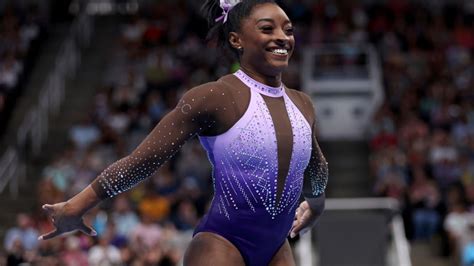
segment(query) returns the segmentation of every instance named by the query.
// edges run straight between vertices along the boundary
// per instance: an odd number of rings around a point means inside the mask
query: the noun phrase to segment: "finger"
[[[55,231],[52,231],[46,234],[42,235],[39,238],[38,236],[38,240],[47,240],[55,237],[61,234],[62,232],[58,230],[53,230]]]
[[[299,224],[293,228],[290,234],[290,238],[292,238],[296,237],[296,235],[300,234],[301,229],[303,229],[303,228],[302,224]]]
[[[293,238],[298,234],[299,234],[301,230],[307,226],[307,225],[309,214],[310,213],[306,212],[305,213],[301,215],[302,216],[297,219],[299,220],[294,221],[293,225],[294,225],[292,230],[290,234],[290,237]],[[303,233],[305,233],[304,231]]]
[[[293,223],[292,228],[290,230],[289,234],[290,238],[294,238],[296,236],[295,229],[296,225],[297,227],[297,223]]]
[[[293,228],[297,225],[299,224],[299,220],[295,219],[292,224],[292,228]]]
[[[298,222],[296,221],[298,220],[294,220],[294,221],[289,231],[288,235],[289,235],[292,239],[291,234],[293,231]]]
[[[81,223],[78,229],[84,233],[91,236],[96,236],[97,234],[97,232],[92,228],[88,226],[83,223]]]
[[[292,227],[290,231],[290,238],[294,238],[299,232],[300,229],[302,225],[302,223],[301,219],[299,219],[294,221]]]
[[[298,208],[298,209],[296,213],[296,218],[300,218],[304,212],[302,209]]]
[[[54,206],[49,204],[44,204],[42,207],[43,211],[44,209],[48,215],[52,215],[52,214],[54,211]]]
[[[305,210],[309,209],[309,205],[307,201],[303,201],[300,205],[300,207],[304,209]]]

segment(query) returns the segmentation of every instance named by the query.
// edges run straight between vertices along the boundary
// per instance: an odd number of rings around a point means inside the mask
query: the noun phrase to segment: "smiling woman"
[[[287,66],[295,45],[291,22],[283,10],[272,1],[245,0],[241,2],[232,2],[209,0],[204,6],[211,28],[209,38],[217,38],[218,43],[233,52],[240,62],[240,69],[235,73],[191,89],[182,98],[176,108],[165,116],[139,146],[128,156],[112,164],[99,175],[92,184],[68,201],[43,207],[52,217],[57,230],[42,236],[45,240],[69,231],[78,229],[90,234],[95,232],[83,223],[82,216],[103,199],[114,196],[131,188],[151,175],[189,139],[197,134],[213,166],[214,197],[208,212],[201,220],[195,231],[194,237],[185,255],[184,265],[294,265],[294,260],[286,237],[304,232],[314,225],[324,208],[324,193],[328,176],[328,166],[314,135],[315,119],[314,108],[308,96],[298,91],[287,88],[281,81],[281,73]],[[302,192],[305,197],[305,201],[297,205]]]
[[[208,39],[216,39],[219,44],[237,57],[242,65],[242,62],[248,62],[246,72],[256,74],[259,76],[257,80],[263,82],[269,78],[270,84],[276,86],[282,81],[273,79],[277,76],[288,66],[288,62],[292,54],[295,42],[293,35],[293,27],[291,22],[285,12],[273,1],[267,0],[262,1],[243,1],[237,4],[228,15],[228,21],[225,22],[217,21],[213,18],[220,13],[221,9],[218,1],[207,1],[203,9],[207,11],[208,22],[210,29]],[[258,5],[260,8],[253,8]]]

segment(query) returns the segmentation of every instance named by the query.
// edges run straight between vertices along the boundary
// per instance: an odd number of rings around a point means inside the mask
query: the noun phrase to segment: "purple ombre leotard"
[[[253,80],[241,70],[232,75],[227,75],[214,82],[207,83],[189,90],[182,98],[177,106],[162,119],[145,139],[131,154],[109,166],[92,182],[92,187],[98,196],[102,198],[112,197],[134,186],[151,175],[189,139],[198,135],[213,166],[214,197],[208,214],[203,217],[195,232],[211,232],[226,238],[239,250],[247,265],[267,265],[285,241],[295,216],[295,211],[301,194],[308,198],[318,197],[324,192],[327,182],[327,164],[315,138],[315,116],[313,106],[308,96],[301,92],[282,87],[278,88],[270,87]]]
[[[284,89],[271,88],[251,80],[243,72],[239,71],[235,75],[251,89],[250,102],[246,111],[240,119],[227,131],[221,135],[210,137],[200,136],[201,143],[207,151],[213,166],[214,197],[209,212],[202,220],[195,232],[201,232],[205,231],[219,234],[231,242],[238,248],[248,265],[267,265],[286,239],[294,219],[294,214],[302,189],[304,172],[309,161],[311,153],[311,128],[305,118],[286,94]],[[293,133],[293,146],[290,165],[281,196],[278,201],[277,196],[278,155],[276,134],[271,115],[261,94],[271,97],[283,97]]]

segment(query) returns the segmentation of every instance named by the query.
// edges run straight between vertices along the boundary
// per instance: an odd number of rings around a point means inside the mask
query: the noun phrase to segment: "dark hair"
[[[256,5],[267,3],[272,3],[277,4],[276,0],[241,0],[241,2],[234,6],[232,10],[228,13],[228,17],[225,23],[221,20],[216,22],[215,19],[222,15],[222,11],[219,0],[208,0],[201,6],[201,11],[207,20],[209,31],[206,38],[207,41],[216,41],[218,46],[222,47],[225,51],[229,52],[238,58],[238,51],[231,46],[228,40],[229,32],[239,32],[241,25],[241,21],[249,16],[251,12]]]

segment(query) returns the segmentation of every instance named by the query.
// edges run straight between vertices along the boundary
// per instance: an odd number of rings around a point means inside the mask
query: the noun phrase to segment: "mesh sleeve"
[[[303,193],[306,198],[312,198],[317,197],[324,193],[327,185],[328,179],[328,164],[321,150],[317,141],[316,135],[315,124],[315,115],[314,108],[308,96],[305,96],[305,105],[310,106],[311,110],[310,115],[311,113],[312,129],[313,134],[312,139],[312,148],[310,160],[304,174]]]
[[[135,186],[137,184],[153,174],[161,165],[173,156],[186,141],[197,134],[201,134],[215,127],[218,122],[219,117],[215,115],[223,109],[230,109],[225,106],[229,98],[219,86],[218,87],[215,82],[202,85],[192,89],[183,96],[176,107],[165,116],[135,150],[131,154],[112,164],[103,171],[92,183],[92,187],[98,196],[103,199],[108,197],[112,197]]]

